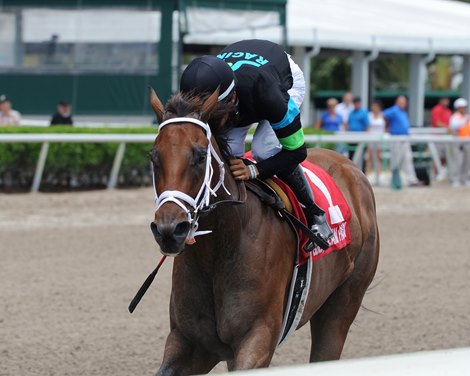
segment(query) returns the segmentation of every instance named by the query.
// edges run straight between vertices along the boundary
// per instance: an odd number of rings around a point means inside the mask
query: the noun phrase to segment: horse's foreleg
[[[163,361],[156,375],[157,376],[204,374],[209,372],[219,361],[217,357],[207,351],[199,345],[192,344],[177,331],[179,330],[173,329],[168,337],[166,342]]]
[[[259,327],[255,327],[242,338],[238,345],[234,346],[234,359],[227,363],[229,371],[268,367],[273,356],[277,343],[278,333],[267,326],[264,325]]]

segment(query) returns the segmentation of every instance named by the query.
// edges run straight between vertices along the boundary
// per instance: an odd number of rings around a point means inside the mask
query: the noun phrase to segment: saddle
[[[293,214],[293,209],[292,202],[282,188],[272,179],[266,179],[265,181],[258,179],[253,179],[251,180],[245,181],[246,188],[257,196],[261,202],[279,212],[280,216],[286,220],[296,234],[298,240],[299,242],[299,230],[312,241],[316,243],[317,235],[313,232],[299,219]]]

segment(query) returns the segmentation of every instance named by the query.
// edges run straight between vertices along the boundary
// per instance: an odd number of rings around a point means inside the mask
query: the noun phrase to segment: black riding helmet
[[[218,102],[229,98],[236,85],[236,81],[235,76],[232,70],[226,62],[214,56],[207,55],[195,59],[187,66],[182,75],[180,83],[180,92],[188,92],[193,91],[196,93],[213,93],[220,84]]]

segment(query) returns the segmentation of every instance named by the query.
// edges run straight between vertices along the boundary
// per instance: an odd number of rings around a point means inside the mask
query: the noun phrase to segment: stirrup
[[[320,215],[315,215],[316,222],[310,227],[312,231],[316,236],[315,242],[311,240],[304,248],[308,252],[312,251],[314,247],[315,249],[315,244],[324,250],[328,249],[330,247],[329,240],[334,236],[326,220],[325,213]]]
[[[318,246],[324,250],[327,250],[330,246],[328,242],[318,233],[316,234],[318,238],[314,241],[310,240],[305,246],[304,249],[306,252],[310,252],[317,246]],[[314,231],[313,228],[312,231]]]

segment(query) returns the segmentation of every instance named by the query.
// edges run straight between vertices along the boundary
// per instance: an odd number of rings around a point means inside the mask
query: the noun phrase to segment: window
[[[143,74],[147,73],[154,74],[158,71],[158,47],[161,15],[159,11],[136,9],[115,8],[109,9],[102,8],[94,9],[50,9],[18,8],[0,13],[0,68],[19,71],[68,73],[69,72],[89,72],[110,73],[123,72]]]

